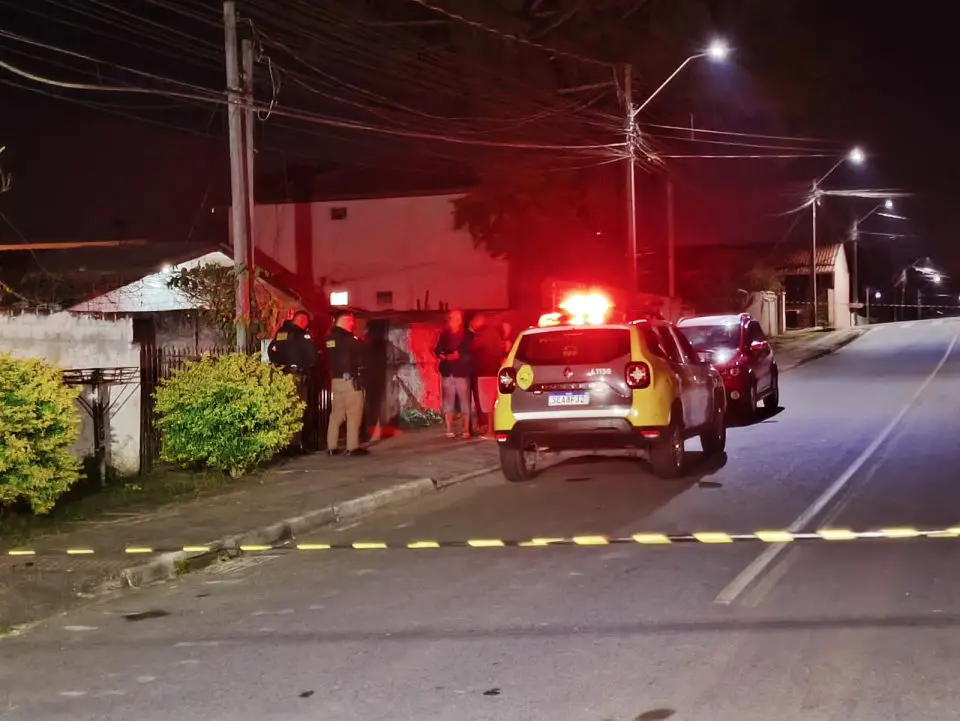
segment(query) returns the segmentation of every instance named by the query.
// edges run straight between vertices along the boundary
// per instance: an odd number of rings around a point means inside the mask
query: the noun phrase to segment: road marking
[[[939,326],[943,324],[943,319],[938,319],[933,321],[931,325],[934,326]]]
[[[898,326],[902,329],[907,329],[913,327],[913,323],[911,322],[904,322]]]
[[[955,335],[938,363],[912,396],[891,421],[859,456],[787,529],[794,534],[803,530],[850,481],[861,467],[870,459],[882,444],[893,432],[906,414],[934,379],[952,354],[960,335]],[[715,604],[732,605],[744,592],[790,544],[777,544],[770,546],[726,586],[714,600]]]

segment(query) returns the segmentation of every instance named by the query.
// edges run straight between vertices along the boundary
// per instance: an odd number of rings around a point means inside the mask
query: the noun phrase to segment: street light
[[[859,226],[867,219],[882,208],[888,211],[892,211],[894,207],[893,200],[889,198],[878,204],[868,212],[854,221],[851,236],[853,243],[853,303],[859,303],[859,260],[858,256]],[[900,217],[898,216],[887,216],[890,217]]]
[[[633,108],[632,87],[632,69],[629,63],[624,64],[624,78],[627,131],[627,221],[629,244],[629,274],[631,295],[636,293],[638,284],[637,273],[636,187],[635,174],[635,144],[638,134],[636,118],[660,93],[665,87],[691,63],[702,58],[706,58],[713,62],[723,62],[729,57],[730,49],[724,40],[715,37],[705,49],[688,57],[637,107]],[[674,297],[674,261],[672,233],[668,233],[668,276],[668,296]]]
[[[853,147],[845,156],[841,158],[822,176],[818,179],[813,181],[811,205],[812,211],[812,229],[811,262],[810,268],[811,280],[812,326],[816,327],[818,323],[817,290],[816,270],[817,264],[817,205],[820,193],[819,186],[836,170],[845,162],[849,162],[855,165],[860,165],[864,163],[866,158],[864,151],[858,147]]]

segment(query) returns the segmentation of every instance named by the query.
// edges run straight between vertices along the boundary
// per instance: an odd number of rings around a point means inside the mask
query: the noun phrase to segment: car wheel
[[[764,407],[771,411],[777,410],[780,406],[779,385],[779,379],[778,372],[774,370],[772,378],[772,387],[770,392],[764,400]]]
[[[682,474],[685,459],[684,438],[682,418],[682,414],[675,411],[672,415],[670,423],[662,437],[652,447],[650,453],[650,461],[655,475],[664,479],[674,479]]]
[[[715,400],[713,410],[713,418],[709,428],[705,432],[700,435],[701,444],[704,452],[708,455],[720,455],[725,451],[726,439],[726,428],[725,415],[723,411],[722,404]]]
[[[507,481],[516,483],[528,481],[534,477],[536,470],[536,451],[532,448],[525,449],[510,448],[501,446],[499,449],[501,470]]]

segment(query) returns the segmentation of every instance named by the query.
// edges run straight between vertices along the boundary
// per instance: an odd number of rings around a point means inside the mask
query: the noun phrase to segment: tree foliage
[[[206,320],[216,329],[226,343],[235,339],[237,270],[233,267],[209,263],[196,266],[178,269],[172,273],[167,282],[169,287],[182,293],[199,305]],[[283,310],[278,300],[266,287],[261,276],[254,278],[251,302],[251,331],[258,336],[268,333],[278,325]]]
[[[64,386],[61,371],[37,359],[17,360],[8,355],[0,355],[0,507],[26,501],[36,514],[44,514],[52,510],[57,500],[79,480],[80,460],[70,452],[79,435],[80,415],[75,402],[80,388]]]
[[[236,478],[271,458],[288,444],[301,426],[305,406],[298,396],[293,377],[283,373],[256,357],[243,354],[232,354],[215,358],[207,357],[189,365],[162,383],[156,394],[156,409],[159,415],[158,425],[162,434],[162,459],[186,467],[203,467],[225,472]]]

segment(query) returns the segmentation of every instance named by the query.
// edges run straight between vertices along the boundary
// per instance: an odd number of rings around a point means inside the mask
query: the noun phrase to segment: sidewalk
[[[172,578],[188,565],[201,565],[217,558],[217,550],[244,544],[276,544],[301,535],[312,529],[358,517],[383,506],[402,503],[497,469],[497,447],[492,441],[450,441],[436,429],[409,432],[373,445],[370,457],[348,458],[315,454],[286,461],[253,477],[236,482],[217,495],[168,504],[151,511],[75,524],[66,531],[34,539],[28,546],[33,550],[63,552],[68,548],[95,549],[92,555],[3,556],[0,560],[0,632],[13,625],[52,615],[96,593]],[[139,556],[124,555],[123,548],[132,546],[160,549],[208,546],[210,553],[171,552]]]
[[[786,372],[804,364],[830,354],[857,339],[870,329],[862,327],[840,330],[803,330],[789,331],[780,336],[771,339],[780,372]]]

